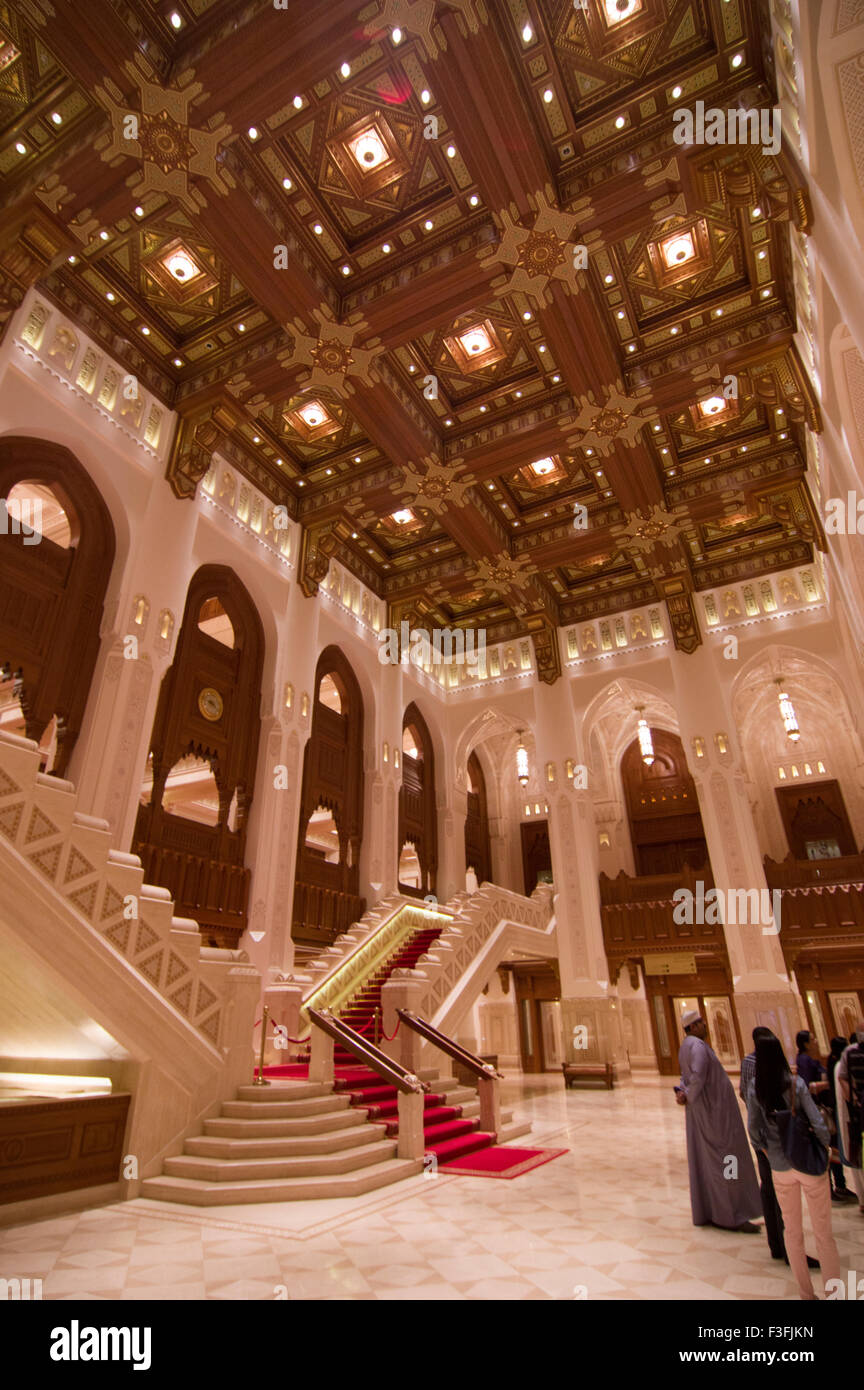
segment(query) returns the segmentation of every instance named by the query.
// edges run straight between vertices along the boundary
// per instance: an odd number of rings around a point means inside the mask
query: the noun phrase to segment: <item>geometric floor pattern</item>
[[[531,1146],[567,1147],[569,1153],[509,1183],[446,1174],[422,1175],[359,1198],[220,1208],[214,1211],[137,1199],[0,1230],[0,1277],[42,1278],[44,1299],[147,1300],[629,1300],[798,1300],[787,1266],[772,1261],[764,1237],[691,1226],[683,1116],[668,1078],[645,1077],[614,1091],[565,1090],[561,1080],[551,1076],[507,1079],[502,1098],[507,1107],[532,1121]],[[849,1267],[864,1277],[864,1219],[852,1203],[831,1208],[844,1278]],[[813,1286],[822,1294],[818,1271]]]

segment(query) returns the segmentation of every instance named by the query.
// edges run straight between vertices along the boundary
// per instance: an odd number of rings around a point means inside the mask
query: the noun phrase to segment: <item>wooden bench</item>
[[[604,1088],[610,1090],[614,1088],[615,1076],[614,1068],[612,1063],[566,1063],[561,1064],[566,1088],[585,1082],[601,1082]]]

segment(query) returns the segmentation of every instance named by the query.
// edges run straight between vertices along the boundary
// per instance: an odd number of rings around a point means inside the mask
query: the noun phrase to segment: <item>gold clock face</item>
[[[208,721],[215,722],[221,718],[224,706],[222,698],[218,691],[210,687],[201,689],[198,698],[198,706],[201,713]]]

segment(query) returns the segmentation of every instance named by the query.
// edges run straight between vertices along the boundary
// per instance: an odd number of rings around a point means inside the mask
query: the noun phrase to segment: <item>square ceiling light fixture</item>
[[[181,238],[174,238],[166,244],[154,245],[142,258],[141,269],[159,285],[174,300],[181,303],[213,290],[218,285],[218,279],[211,271],[200,251],[194,250]],[[151,235],[142,228],[142,237],[146,240]]]
[[[426,526],[425,520],[420,517],[411,508],[405,507],[396,510],[392,513],[381,518],[380,525],[392,535],[402,537],[408,536]]]
[[[609,26],[614,26],[641,13],[643,8],[643,0],[604,0],[605,19]]]
[[[716,391],[690,406],[690,413],[693,425],[699,432],[726,424],[739,417],[739,406],[737,398],[728,398],[719,391]]]
[[[505,350],[494,327],[488,318],[459,327],[444,338],[444,344],[461,373],[470,373],[489,366],[499,361],[506,355]]]
[[[533,488],[542,488],[567,478],[567,470],[558,454],[539,458],[524,466],[519,471],[519,480]]]
[[[408,172],[409,164],[395,133],[386,116],[379,110],[357,120],[327,142],[327,149],[356,197],[366,200]]]
[[[667,288],[681,281],[692,277],[709,269],[712,263],[711,249],[705,219],[700,219],[690,225],[681,227],[657,240],[648,243],[648,252],[656,282],[660,288]]]
[[[284,420],[301,438],[306,443],[313,443],[338,431],[341,427],[340,421],[334,418],[318,398],[303,401],[284,412]]]

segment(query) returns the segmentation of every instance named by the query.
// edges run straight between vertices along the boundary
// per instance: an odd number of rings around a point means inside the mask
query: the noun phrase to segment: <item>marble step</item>
[[[327,1176],[294,1177],[281,1179],[236,1181],[203,1181],[188,1177],[156,1177],[144,1180],[141,1196],[156,1201],[179,1203],[196,1206],[220,1206],[358,1196],[418,1174],[423,1170],[423,1161],[393,1158],[358,1171]]]
[[[355,1128],[300,1137],[261,1137],[244,1134],[229,1138],[207,1135],[186,1139],[183,1154],[199,1157],[235,1159],[258,1158],[291,1158],[333,1153],[343,1150],[357,1148],[380,1140],[380,1131],[369,1125]]]
[[[239,1159],[201,1157],[185,1154],[167,1158],[164,1164],[164,1175],[168,1177],[188,1177],[210,1182],[235,1184],[251,1180],[276,1180],[294,1177],[310,1177],[344,1173],[368,1166],[396,1156],[397,1145],[395,1140],[386,1140],[373,1133],[372,1142],[366,1141],[332,1154],[316,1152],[305,1157],[285,1158],[280,1157]]]
[[[334,1131],[344,1131],[365,1124],[365,1115],[357,1108],[349,1108],[318,1116],[282,1119],[237,1118],[221,1117],[204,1121],[204,1135],[228,1139],[235,1138],[287,1138],[328,1134]]]
[[[331,1092],[320,1097],[295,1101],[282,1098],[282,1094],[277,1094],[267,1101],[255,1100],[239,1100],[222,1102],[222,1118],[247,1119],[289,1119],[332,1114],[347,1108],[349,1104],[349,1095],[336,1095]]]

